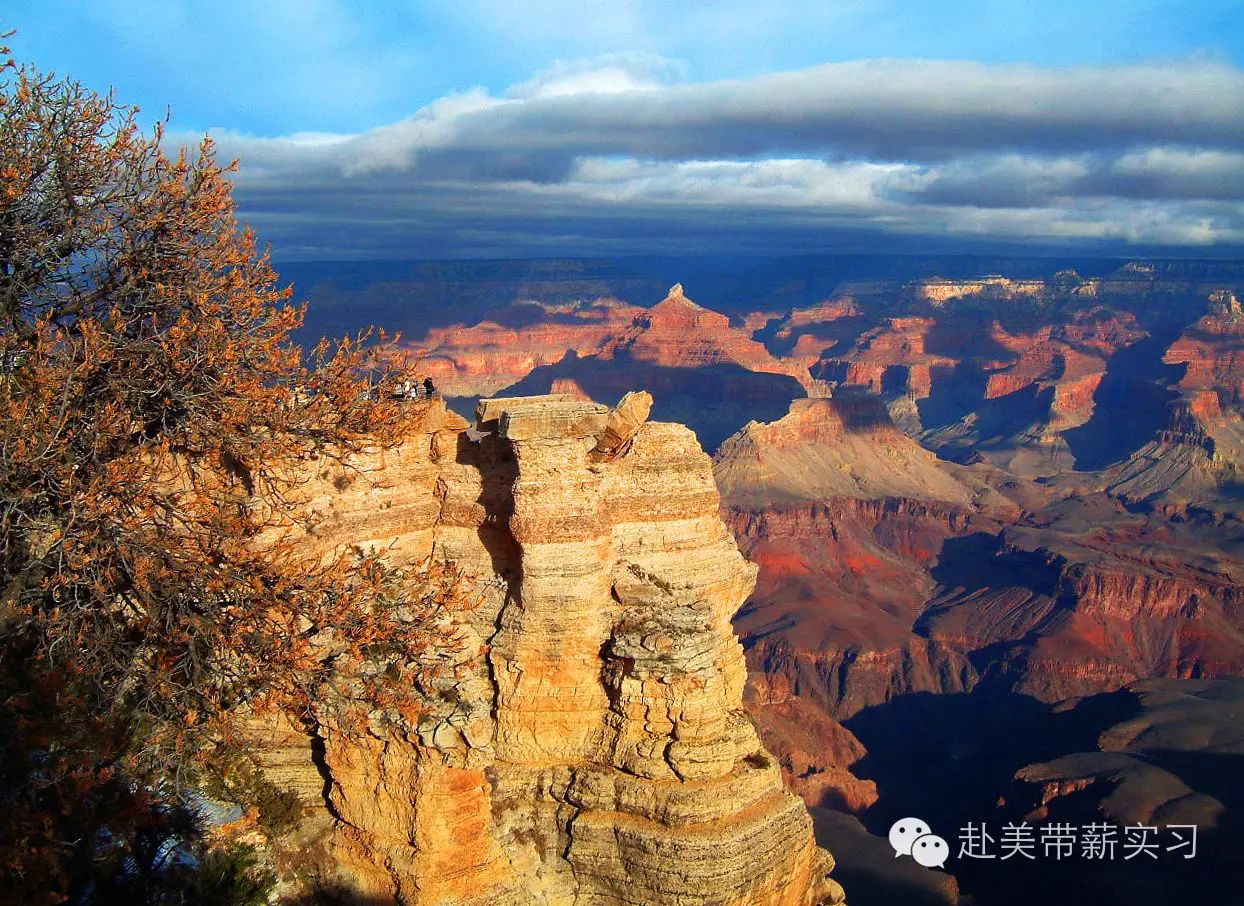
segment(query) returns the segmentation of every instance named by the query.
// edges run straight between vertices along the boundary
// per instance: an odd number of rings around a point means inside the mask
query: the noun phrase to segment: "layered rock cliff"
[[[1224,289],[1211,293],[1209,313],[1185,330],[1163,357],[1167,363],[1187,366],[1179,385],[1188,390],[1212,389],[1221,392],[1224,402],[1238,405],[1244,397],[1244,308],[1234,292]]]
[[[916,635],[912,627],[937,586],[929,571],[948,538],[1015,518],[1019,510],[983,481],[984,467],[963,467],[941,461],[895,427],[880,399],[871,394],[840,388],[831,399],[794,400],[786,417],[770,424],[753,423],[723,444],[715,457],[714,472],[723,497],[723,515],[743,550],[761,567],[757,588],[735,621],[748,649],[760,722],[775,740],[791,733],[778,727],[786,714],[802,725],[809,721],[784,703],[796,698],[840,719],[900,694],[917,691],[955,692],[970,688],[978,677],[964,654]],[[859,798],[844,787],[843,799]]]
[[[884,323],[862,334],[850,350],[829,352],[812,371],[814,376],[828,381],[863,386],[879,394],[903,394],[917,399],[930,396],[935,372],[950,372],[956,364],[956,359],[928,350],[928,336],[936,321],[926,317],[885,318]]]
[[[447,663],[417,724],[398,732],[376,719],[368,732],[344,732],[323,714],[306,738],[283,734],[259,760],[281,765],[280,780],[303,793],[308,825],[321,827],[319,874],[356,901],[426,904],[748,904],[804,906],[842,902],[841,888],[827,876],[833,860],[815,845],[805,805],[784,787],[779,767],[762,746],[742,705],[746,667],[729,621],[753,587],[756,570],[740,554],[718,515],[718,497],[708,459],[689,430],[676,424],[640,423],[650,401],[634,397],[617,410],[564,396],[482,402],[474,428],[433,402],[421,430],[395,451],[361,457],[344,470],[326,470],[308,489],[308,502],[321,516],[312,544],[382,546],[399,565],[430,557],[451,561],[475,581],[483,600],[460,627],[461,651]]]
[[[496,313],[472,326],[456,325],[431,329],[415,347],[422,355],[421,368],[434,378],[436,385],[451,396],[468,396],[493,394],[520,380],[536,368],[560,361],[570,350],[580,356],[597,354],[610,342],[628,331],[644,310],[613,299],[598,299],[587,303],[555,305],[530,302],[517,311]]]
[[[943,828],[980,820],[1006,794],[1014,768],[1097,745],[1077,740],[1085,715],[1041,704],[1080,695],[1090,712],[1116,700],[1107,693],[1141,677],[1212,677],[1244,671],[1244,579],[1238,551],[1244,464],[1244,320],[1240,271],[1138,262],[1099,277],[1063,271],[1043,279],[857,280],[790,297],[792,310],[751,293],[696,292],[730,317],[695,304],[676,291],[650,310],[616,303],[518,304],[491,311],[477,328],[457,328],[433,355],[446,355],[445,389],[463,392],[559,392],[568,400],[614,399],[635,385],[651,388],[659,418],[684,421],[714,447],[724,521],[759,572],[755,589],[735,618],[751,672],[745,700],[773,760],[806,803],[861,813],[871,832],[885,833],[887,818],[915,812]],[[433,547],[464,562],[479,560],[483,536],[509,551],[495,562],[526,564],[513,475],[476,493],[461,476],[493,472],[457,456],[498,441],[461,447],[454,427],[437,459],[400,450],[402,482],[428,483],[427,496],[326,492],[366,538],[392,539],[416,557]],[[504,807],[452,825],[486,829],[473,862],[438,865],[458,885],[490,874],[535,877],[547,902],[569,897],[565,865],[541,851],[573,852],[570,785],[540,779],[541,796],[512,796],[516,776],[535,777],[527,755],[490,760],[475,802],[507,797]],[[610,755],[577,743],[573,763],[639,778],[664,767],[656,756],[634,754],[610,685],[602,678],[610,732],[621,734]],[[562,663],[544,653],[504,648],[527,600],[552,600],[547,590],[483,607],[473,638],[495,644],[488,661]],[[498,752],[516,750],[502,716],[467,709],[429,717],[423,733],[446,744],[480,720]],[[1056,765],[1051,813],[1115,786],[1117,753],[1109,752],[1095,791]],[[601,697],[546,665],[540,682],[592,727]],[[576,719],[529,730],[537,738],[586,733]],[[574,466],[566,473],[585,502],[603,493]],[[1044,874],[980,900],[1009,902],[1021,887],[1049,889]],[[601,286],[582,299],[610,292],[641,305],[662,295]],[[525,797],[557,816],[535,818],[507,803]],[[645,448],[641,434],[623,457],[601,463],[610,470]],[[473,529],[475,499],[497,516]],[[665,508],[667,487],[655,479],[643,486]],[[567,620],[582,621],[578,592],[568,596]],[[595,503],[564,510],[594,524]],[[970,894],[988,888],[987,877],[968,874]],[[823,836],[837,853],[852,852],[841,837]],[[382,849],[363,840],[364,866]],[[635,889],[630,902],[650,902],[651,890]],[[563,765],[571,757],[559,748],[545,758]],[[574,648],[576,663],[590,663],[594,653]],[[420,520],[437,528],[401,534]],[[664,733],[645,713],[645,733]],[[533,697],[523,714],[547,707]]]
[[[788,416],[770,424],[753,423],[722,445],[714,460],[726,518],[744,552],[761,567],[757,588],[735,621],[748,651],[756,693],[754,711],[774,742],[792,734],[782,723],[809,724],[808,717],[785,703],[795,699],[838,721],[911,692],[967,692],[979,683],[1048,700],[1113,689],[1140,677],[1220,675],[1237,671],[1244,642],[1239,632],[1238,567],[1231,553],[1215,551],[1213,529],[1201,524],[1165,525],[1163,515],[1132,512],[1100,488],[1121,496],[1166,477],[1165,498],[1188,492],[1194,477],[1183,460],[1155,449],[1148,474],[1139,458],[1095,481],[1067,476],[1062,485],[1024,485],[984,464],[967,467],[939,460],[895,428],[877,397],[840,389],[834,398],[795,401]],[[1207,459],[1224,433],[1217,410],[1205,405],[1173,422],[1163,449],[1193,451]],[[858,798],[842,785],[842,799]],[[1218,492],[1210,482],[1202,498]]]
[[[979,493],[986,493],[979,482],[965,483],[913,439],[897,430],[880,398],[871,394],[842,388],[831,398],[793,400],[786,416],[772,423],[751,422],[723,444],[714,457],[714,472],[724,497],[734,506],[784,507],[792,503],[833,498],[870,499],[904,498],[939,502],[966,508]]]
[[[604,354],[608,358],[625,357],[666,367],[699,368],[723,365],[736,365],[757,373],[788,374],[806,387],[811,382],[806,368],[775,359],[762,344],[750,338],[746,330],[733,327],[728,317],[697,304],[685,296],[682,284],[674,284],[664,300],[636,318],[631,329],[605,347]]]

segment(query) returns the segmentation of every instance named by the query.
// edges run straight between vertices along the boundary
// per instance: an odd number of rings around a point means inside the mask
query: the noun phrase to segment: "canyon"
[[[1075,268],[1019,262],[1012,277],[993,272],[934,277],[917,262],[903,278],[844,267],[838,280],[809,267],[799,281],[693,283],[724,289],[720,306],[692,302],[680,283],[661,295],[648,280],[554,267],[516,292],[491,281],[465,322],[444,311],[432,327],[406,336],[452,408],[467,415],[489,394],[554,394],[584,406],[646,389],[654,418],[686,423],[711,458],[721,519],[758,576],[728,615],[744,647],[748,682],[739,693],[783,779],[813,810],[818,839],[839,857],[839,875],[873,903],[909,887],[930,902],[957,903],[958,886],[919,883],[877,858],[870,834],[884,834],[889,821],[923,808],[950,821],[988,814],[1041,773],[1035,766],[1093,745],[1117,717],[1112,698],[1152,682],[1195,684],[1244,671],[1244,533],[1241,529],[1244,360],[1243,274],[1228,264],[1185,262],[1070,262]],[[965,892],[988,904],[1003,896],[986,875],[964,867]],[[909,746],[946,774],[942,784],[902,762]],[[654,478],[645,504],[660,513],[667,492]]]
[[[496,343],[496,322],[430,332],[426,357],[447,396],[469,395],[482,368],[490,366],[488,390],[508,380],[511,392],[570,390],[584,398],[614,398],[631,385],[651,388],[657,410],[686,420],[712,448],[725,519],[761,571],[758,587],[737,620],[763,699],[796,685],[834,720],[907,691],[967,691],[983,680],[1050,700],[1113,688],[1143,676],[1219,674],[1239,669],[1241,644],[1235,587],[1240,571],[1231,550],[1218,550],[1222,532],[1185,518],[1189,512],[1234,518],[1231,488],[1241,443],[1236,384],[1239,302],[1232,289],[1160,279],[1138,264],[1097,279],[1062,270],[1048,279],[847,283],[822,303],[776,315],[761,312],[730,318],[691,302],[678,285],[650,310],[612,300],[544,308],[536,323],[511,329]],[[492,355],[499,346],[510,352],[535,349],[551,364],[499,363]],[[1132,408],[1148,408],[1123,431],[1114,430]],[[1075,469],[1077,460],[1106,464],[1096,471]],[[723,412],[741,424],[728,438]],[[778,375],[790,379],[784,387],[763,383]],[[1153,338],[1170,335],[1168,347],[1156,349]]]

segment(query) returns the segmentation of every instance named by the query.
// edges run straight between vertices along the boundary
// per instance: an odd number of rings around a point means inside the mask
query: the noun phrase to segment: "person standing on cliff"
[[[425,395],[429,399],[435,396],[436,392],[435,386],[430,376],[424,378],[423,384]]]

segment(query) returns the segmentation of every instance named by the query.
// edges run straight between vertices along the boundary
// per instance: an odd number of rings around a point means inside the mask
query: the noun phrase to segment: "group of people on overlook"
[[[438,393],[432,379],[429,375],[421,381],[411,380],[404,381],[400,393],[400,397],[408,399],[433,399]]]

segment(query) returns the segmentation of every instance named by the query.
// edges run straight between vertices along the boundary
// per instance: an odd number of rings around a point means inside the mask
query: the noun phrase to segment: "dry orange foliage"
[[[382,340],[365,334],[305,351],[290,339],[303,318],[251,233],[236,222],[229,175],[206,138],[196,151],[165,155],[162,128],[146,134],[136,125],[135,112],[72,83],[7,63],[0,75],[0,648],[10,667],[20,658],[27,684],[5,689],[4,710],[31,731],[31,744],[55,747],[34,730],[73,720],[96,722],[117,738],[108,758],[134,772],[166,772],[200,748],[221,715],[241,705],[309,713],[340,672],[360,668],[364,692],[413,710],[405,695],[416,683],[427,653],[453,634],[444,614],[464,603],[453,571],[429,566],[408,575],[396,573],[379,558],[344,554],[328,562],[308,560],[291,542],[252,542],[275,525],[299,524],[288,494],[308,457],[345,457],[365,446],[393,444],[420,418],[421,407],[392,398],[387,390],[411,375]],[[338,643],[330,656],[315,644],[316,635],[330,626]]]

